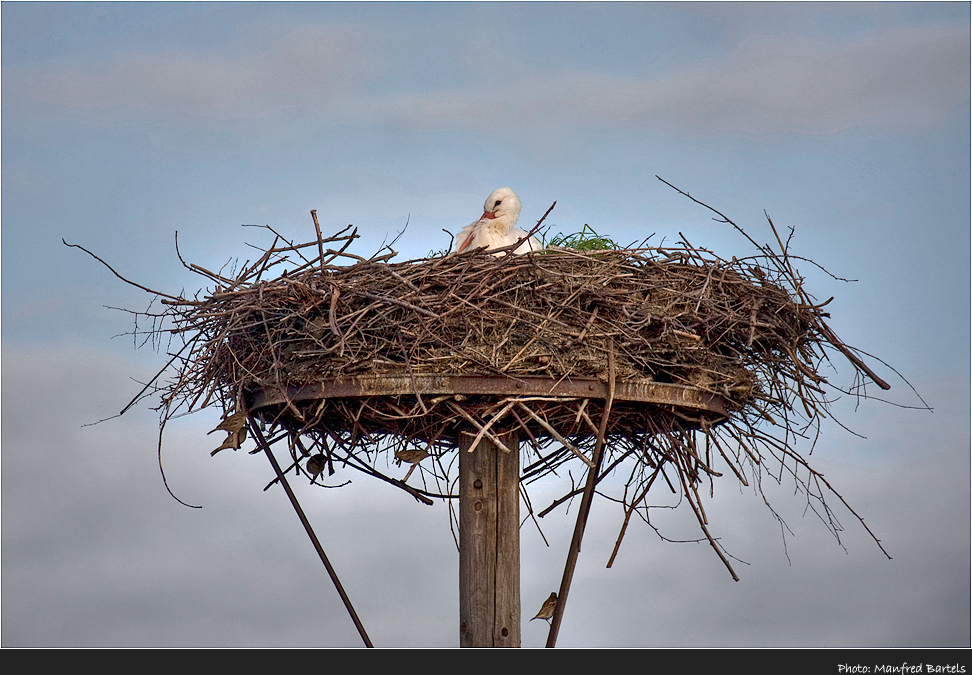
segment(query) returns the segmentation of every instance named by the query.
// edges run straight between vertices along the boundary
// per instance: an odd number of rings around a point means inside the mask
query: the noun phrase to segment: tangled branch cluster
[[[391,248],[367,259],[347,252],[357,233],[346,230],[326,238],[295,245],[277,234],[273,244],[231,278],[188,264],[215,286],[202,297],[188,298],[158,294],[166,307],[154,332],[178,338],[183,343],[161,375],[163,423],[175,414],[214,405],[222,407],[228,439],[219,449],[241,447],[247,415],[259,419],[272,443],[285,442],[293,459],[290,467],[322,485],[341,467],[353,468],[398,486],[424,502],[449,497],[455,450],[461,432],[503,445],[513,432],[523,443],[521,487],[531,516],[535,513],[525,486],[570,464],[587,470],[605,409],[611,410],[601,432],[606,454],[598,480],[622,474],[625,529],[633,514],[649,520],[648,491],[658,480],[690,504],[706,537],[735,578],[725,553],[709,531],[698,488],[727,468],[741,483],[759,488],[761,477],[788,474],[838,540],[841,528],[824,497],[837,494],[794,448],[796,438],[814,436],[827,412],[829,383],[820,373],[834,353],[846,357],[857,371],[886,386],[825,323],[827,313],[805,293],[782,241],[778,253],[762,246],[753,258],[725,260],[684,240],[673,246],[582,252],[561,248],[520,256],[492,257],[480,251],[394,263]],[[682,387],[706,403],[694,406],[570,394],[489,392],[424,394],[418,379],[441,375],[559,383],[595,380],[615,386],[629,381]],[[322,396],[330,382],[385,382],[384,390]],[[573,478],[561,497],[537,514],[542,516],[581,492]],[[405,480],[392,477],[391,459],[413,465]],[[423,487],[405,483],[417,465]]]

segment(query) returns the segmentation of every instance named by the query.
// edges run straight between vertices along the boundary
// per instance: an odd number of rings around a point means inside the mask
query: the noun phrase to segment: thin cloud
[[[725,59],[644,79],[614,72],[539,69],[511,60],[509,54],[495,57],[504,66],[486,81],[467,72],[440,89],[427,82],[419,94],[396,85],[414,59],[414,46],[349,29],[313,27],[291,31],[263,53],[236,58],[205,54],[120,54],[118,60],[85,69],[36,73],[17,67],[4,74],[14,80],[7,94],[82,114],[90,122],[111,124],[132,120],[176,123],[180,117],[217,122],[270,118],[281,124],[301,123],[310,128],[348,125],[383,129],[528,133],[537,130],[647,130],[665,133],[828,133],[859,126],[924,127],[935,123],[969,100],[969,29],[963,26],[896,31],[845,42],[827,42],[794,35],[756,35],[746,38]],[[463,74],[463,42],[454,43],[456,73]]]
[[[271,116],[292,107],[321,105],[345,97],[366,72],[380,71],[380,66],[364,47],[364,38],[358,31],[321,28],[303,28],[289,32],[264,52],[231,57],[219,54],[120,52],[110,61],[85,68],[63,69],[48,64],[42,73],[27,67],[6,68],[5,77],[14,78],[13,88],[31,101],[85,114],[93,121],[100,119],[108,123],[132,120],[156,120],[184,116],[220,120]]]
[[[464,128],[536,128],[569,127],[641,128],[674,132],[765,132],[826,133],[857,126],[882,125],[913,127],[931,125],[969,100],[969,30],[950,28],[889,34],[858,41],[836,44],[789,35],[748,37],[725,60],[647,80],[592,72],[545,73],[526,77],[499,91],[442,92],[434,96],[410,97],[396,102],[388,115],[420,127],[458,126]]]
[[[897,33],[836,45],[792,35],[756,36],[746,39],[723,66],[683,73],[658,81],[649,90],[650,112],[673,125],[684,124],[712,129],[771,130],[818,133],[871,124],[922,126],[936,122],[956,106],[969,101],[969,31],[964,28]]]

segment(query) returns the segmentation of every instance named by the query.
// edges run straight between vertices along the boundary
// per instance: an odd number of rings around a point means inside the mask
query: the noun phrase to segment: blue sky
[[[727,548],[748,562],[734,584],[708,549],[660,541],[649,528],[630,536],[614,569],[604,570],[619,516],[608,502],[594,504],[598,529],[585,546],[560,640],[564,646],[969,646],[970,342],[970,7],[969,3],[3,3],[0,9],[2,72],[2,337],[3,646],[357,645],[356,636],[280,493],[262,492],[269,468],[247,454],[208,456],[214,412],[187,418],[168,430],[164,462],[174,491],[205,508],[189,511],[166,495],[157,469],[155,413],[143,408],[94,427],[81,426],[117,412],[166,358],[116,336],[131,329],[131,316],[104,306],[143,309],[149,300],[60,239],[86,246],[138,281],[169,293],[201,287],[174,256],[174,231],[184,257],[211,270],[265,242],[241,224],[270,224],[297,238],[312,236],[309,209],[317,209],[326,229],[359,226],[358,253],[369,254],[409,224],[396,246],[402,259],[424,256],[478,216],[484,199],[497,186],[517,189],[526,225],[558,202],[547,223],[570,232],[586,223],[622,242],[685,237],[726,257],[750,252],[736,232],[656,179],[656,174],[725,213],[759,240],[767,240],[764,209],[779,227],[795,227],[794,250],[854,283],[840,283],[808,266],[803,270],[816,297],[832,297],[832,326],[843,339],[896,367],[935,411],[912,410],[921,403],[891,371],[890,404],[838,402],[834,411],[866,441],[830,426],[814,451],[813,460],[882,539],[894,559],[888,562],[847,515],[846,553],[784,488],[774,502],[795,532],[784,548],[778,526],[756,495],[717,484],[711,509]],[[428,509],[357,478],[353,486],[301,495],[374,641],[383,646],[457,645],[457,557],[442,505]],[[550,548],[528,527],[523,530],[523,606],[534,611],[557,583],[572,525],[570,517],[544,525]],[[546,633],[534,623],[523,628],[524,646],[542,646]]]

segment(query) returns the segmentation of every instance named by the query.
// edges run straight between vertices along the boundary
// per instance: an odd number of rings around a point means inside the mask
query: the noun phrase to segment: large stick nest
[[[215,285],[200,298],[159,294],[167,309],[153,316],[155,338],[166,334],[183,342],[162,374],[163,423],[179,412],[220,405],[228,437],[219,449],[240,447],[246,436],[246,416],[258,418],[272,443],[285,442],[295,470],[324,486],[340,466],[356,469],[400,487],[423,502],[454,496],[450,480],[457,438],[464,432],[502,444],[510,431],[523,439],[522,484],[559,471],[567,462],[587,471],[601,425],[605,457],[598,480],[617,475],[625,526],[634,513],[649,521],[647,493],[657,478],[692,506],[705,536],[732,573],[721,547],[709,533],[697,487],[726,467],[744,484],[758,487],[762,476],[790,475],[810,505],[837,537],[841,528],[824,499],[826,492],[840,497],[793,447],[797,437],[813,437],[827,412],[828,381],[819,373],[835,352],[844,355],[857,371],[886,386],[825,324],[826,312],[807,294],[782,241],[777,253],[761,245],[753,258],[725,260],[684,240],[673,246],[583,252],[561,248],[519,256],[490,256],[480,251],[394,263],[390,247],[367,259],[348,252],[355,231],[322,237],[297,245],[281,237],[231,276],[188,265]],[[545,377],[556,383],[591,377],[615,385],[632,379],[684,386],[720,402],[719,411],[626,401],[607,403],[603,397],[490,394],[424,396],[417,390],[384,395],[299,398],[291,395],[302,386],[371,376],[416,378],[436,374],[513,378]],[[581,492],[574,478],[562,496],[541,512],[541,516]],[[390,466],[391,459],[413,465],[402,480]],[[423,487],[405,483],[417,466]]]

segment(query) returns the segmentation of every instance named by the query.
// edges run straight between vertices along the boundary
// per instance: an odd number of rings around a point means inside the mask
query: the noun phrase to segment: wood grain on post
[[[512,451],[507,451],[486,438],[481,438],[472,453],[467,452],[475,436],[461,433],[459,441],[460,640],[460,647],[520,647],[519,464],[519,438],[515,432],[498,437]]]

